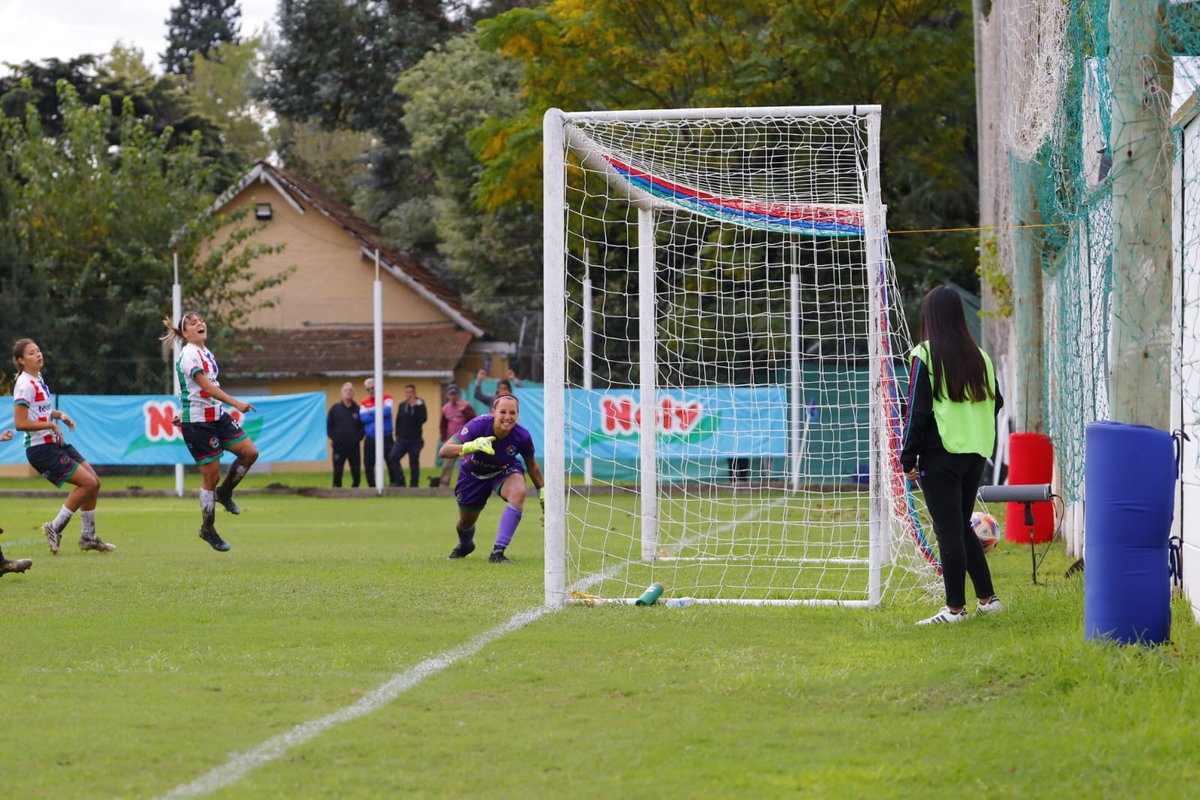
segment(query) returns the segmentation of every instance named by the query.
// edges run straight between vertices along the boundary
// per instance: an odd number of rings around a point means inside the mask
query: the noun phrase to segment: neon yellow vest
[[[976,453],[985,457],[993,456],[996,435],[995,424],[995,400],[991,398],[976,402],[954,402],[945,396],[946,388],[944,380],[941,395],[933,398],[933,411],[944,450],[951,453]],[[933,370],[927,341],[915,346],[910,355],[910,366],[917,357],[925,364],[932,388],[933,384]],[[980,349],[985,363],[987,383],[994,396],[996,387],[993,365],[988,355]]]

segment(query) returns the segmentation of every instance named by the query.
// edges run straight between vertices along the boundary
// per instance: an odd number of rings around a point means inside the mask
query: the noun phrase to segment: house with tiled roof
[[[328,406],[339,401],[341,384],[353,381],[358,402],[366,395],[362,382],[374,372],[374,284],[378,270],[382,297],[384,392],[401,399],[404,385],[412,382],[430,409],[421,461],[423,474],[431,474],[438,440],[438,410],[444,401],[444,386],[452,381],[466,386],[485,363],[502,376],[512,344],[486,341],[483,323],[460,303],[459,297],[417,261],[384,246],[379,232],[316,182],[262,160],[216,202],[216,213],[249,205],[255,218],[266,225],[254,238],[262,244],[284,245],[281,252],[258,258],[253,265],[255,276],[265,277],[290,269],[287,279],[257,296],[272,303],[251,313],[247,343],[240,351],[222,356],[222,382],[237,394],[281,394],[316,391],[325,392]],[[328,461],[275,465],[280,470],[328,469]]]

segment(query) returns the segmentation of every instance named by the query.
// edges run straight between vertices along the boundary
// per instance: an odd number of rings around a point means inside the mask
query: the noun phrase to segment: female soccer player
[[[24,442],[27,460],[42,476],[61,489],[66,482],[75,485],[54,520],[43,524],[42,528],[52,554],[58,555],[62,532],[76,511],[81,509],[82,532],[78,547],[83,551],[113,552],[116,546],[102,540],[96,535],[95,512],[101,482],[93,468],[73,446],[66,443],[58,423],[62,421],[72,432],[76,425],[67,414],[53,407],[50,390],[41,376],[44,358],[41,350],[33,340],[25,338],[14,343],[12,360],[19,372],[14,387],[14,428],[25,433]]]
[[[526,492],[525,471],[538,492],[539,502],[544,505],[544,481],[535,458],[534,445],[529,431],[518,424],[519,402],[514,395],[500,395],[493,400],[490,414],[481,415],[467,422],[458,433],[443,444],[440,451],[441,458],[462,457],[455,492],[459,510],[459,519],[456,527],[459,543],[450,553],[450,559],[464,558],[475,550],[474,538],[476,521],[493,491],[508,504],[502,513],[494,546],[489,558],[490,563],[513,563],[504,553],[521,521]]]
[[[1004,610],[994,591],[991,576],[981,543],[971,528],[970,520],[986,459],[993,454],[996,436],[995,416],[1003,404],[989,356],[977,346],[968,330],[960,295],[948,285],[932,289],[921,303],[921,342],[912,351],[908,418],[900,463],[908,479],[919,481],[932,521],[941,556],[946,597],[945,608],[916,624],[956,623],[966,619],[965,578],[969,573],[978,599],[979,613],[996,613]]]
[[[206,346],[207,326],[203,317],[195,310],[185,314],[176,326],[168,317],[163,322],[168,332],[161,338],[184,343],[176,366],[181,388],[179,422],[185,442],[201,473],[202,485],[200,492],[202,520],[199,536],[215,550],[225,552],[232,548],[215,530],[215,502],[219,502],[230,514],[240,514],[241,510],[232,497],[233,492],[258,456],[257,448],[247,434],[221,406],[225,402],[243,414],[256,409],[252,404],[238,400],[220,388],[216,359]],[[226,449],[237,457],[218,489],[219,459]]]

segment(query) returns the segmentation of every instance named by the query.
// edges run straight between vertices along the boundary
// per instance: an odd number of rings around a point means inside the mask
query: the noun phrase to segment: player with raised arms
[[[508,504],[502,513],[494,546],[489,558],[490,563],[512,563],[505,553],[522,518],[526,493],[525,476],[527,471],[544,508],[544,481],[535,457],[535,449],[530,432],[518,423],[519,401],[513,395],[500,395],[491,402],[491,413],[473,418],[440,448],[441,458],[462,458],[455,491],[460,516],[456,527],[459,543],[450,553],[449,559],[462,559],[474,551],[475,523],[493,492]]]
[[[44,364],[44,354],[33,340],[24,337],[14,344],[12,360],[18,371],[14,387],[14,428],[25,433],[24,442],[28,461],[38,473],[59,488],[68,483],[75,485],[54,519],[42,525],[51,553],[57,555],[63,530],[77,510],[81,510],[82,531],[79,546],[83,551],[112,552],[117,546],[100,539],[96,534],[95,511],[101,482],[95,471],[74,446],[66,443],[59,422],[74,431],[75,423],[65,412],[54,408],[50,390],[40,374]]]
[[[177,420],[189,451],[200,469],[202,484],[200,495],[202,522],[198,535],[215,550],[226,553],[231,547],[215,530],[215,503],[219,502],[230,514],[240,514],[241,510],[231,495],[258,457],[257,448],[249,436],[223,408],[224,402],[244,414],[255,409],[252,404],[238,400],[220,388],[216,358],[206,347],[208,329],[205,319],[195,310],[185,313],[176,326],[168,317],[162,321],[168,332],[161,338],[183,343],[176,367],[181,389],[180,395],[181,409]],[[226,449],[237,457],[218,489],[219,458]]]

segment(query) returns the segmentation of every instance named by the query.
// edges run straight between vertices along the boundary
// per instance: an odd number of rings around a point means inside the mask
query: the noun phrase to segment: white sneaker
[[[992,614],[1004,611],[1004,608],[998,596],[993,595],[987,602],[980,600],[977,606],[977,612],[984,614]]]
[[[967,619],[968,615],[965,609],[959,612],[953,612],[947,607],[943,607],[938,613],[928,618],[918,621],[916,625],[923,625],[961,622]]]

